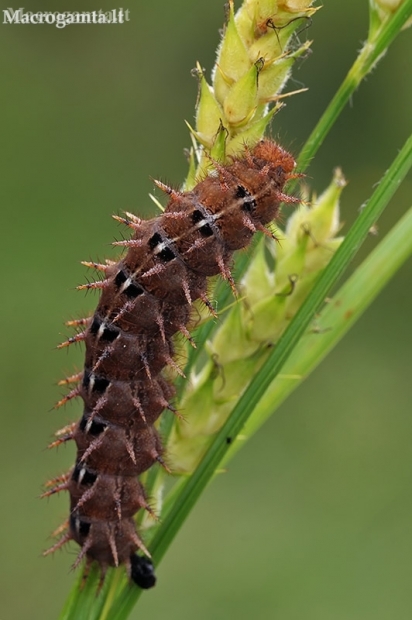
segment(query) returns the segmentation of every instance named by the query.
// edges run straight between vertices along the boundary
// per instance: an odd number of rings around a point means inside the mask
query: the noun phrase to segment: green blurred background
[[[95,299],[72,290],[86,278],[79,260],[110,256],[109,244],[120,232],[110,215],[125,208],[144,215],[154,212],[147,194],[152,190],[150,175],[179,185],[187,169],[182,149],[190,144],[183,119],[193,121],[196,83],[189,73],[197,59],[210,72],[223,20],[223,0],[123,4],[131,11],[131,22],[122,26],[74,26],[59,30],[51,26],[0,26],[1,115],[2,301],[1,436],[2,496],[0,620],[55,619],[74,578],[69,568],[76,555],[74,547],[45,559],[40,556],[50,533],[67,515],[67,497],[38,500],[43,480],[67,470],[74,458],[73,445],[53,453],[44,450],[53,431],[80,415],[80,405],[69,404],[64,411],[49,411],[61,393],[54,383],[81,363],[81,348],[67,354],[53,348],[67,334],[62,322],[92,309]],[[411,262],[402,269],[363,318],[327,360],[291,398],[206,492],[158,570],[158,587],[144,595],[132,617],[171,620],[245,618],[287,620],[406,620],[412,618],[412,569]],[[334,166],[341,165],[349,181],[342,203],[343,219],[349,224],[409,134],[412,104],[412,30],[403,33],[345,110],[308,171],[310,184],[319,192],[328,184]],[[272,133],[296,154],[354,59],[367,30],[367,0],[326,3],[301,38],[314,38],[313,53],[296,68],[290,89],[308,86],[309,92],[291,99],[275,120]],[[409,176],[379,224],[381,236],[411,204],[412,181]],[[24,3],[26,10],[87,10],[115,8],[109,1],[55,4],[38,0]],[[364,256],[378,241],[371,237],[361,252]]]

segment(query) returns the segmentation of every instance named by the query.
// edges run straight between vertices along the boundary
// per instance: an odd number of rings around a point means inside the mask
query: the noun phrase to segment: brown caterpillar
[[[134,516],[139,509],[151,510],[138,477],[156,462],[164,465],[162,445],[154,425],[164,408],[176,412],[170,403],[174,393],[173,387],[163,378],[162,372],[169,364],[181,372],[174,361],[173,336],[180,331],[189,339],[188,325],[193,302],[199,298],[213,311],[207,295],[207,278],[220,273],[234,287],[230,267],[234,251],[246,247],[257,230],[273,236],[264,226],[277,217],[280,203],[300,201],[283,193],[285,182],[298,175],[292,173],[296,165],[292,156],[272,141],[263,140],[226,166],[215,164],[216,173],[207,177],[188,192],[180,192],[158,183],[170,197],[163,215],[144,221],[130,214],[125,218],[115,217],[134,230],[133,238],[117,243],[127,248],[127,253],[119,262],[106,264],[86,263],[103,271],[104,280],[78,287],[102,289],[100,299],[93,317],[69,323],[86,328],[61,346],[84,340],[86,347],[84,371],[62,383],[79,383],[58,405],[80,395],[84,403],[84,412],[80,421],[61,431],[55,445],[73,439],[78,447],[75,467],[66,475],[49,483],[50,488],[45,495],[68,489],[70,497],[70,516],[66,533],[46,554],[74,539],[81,547],[75,566],[85,557],[87,564],[96,561],[100,566],[102,582],[108,567],[124,564],[130,578],[140,587],[149,588],[156,582],[151,561],[137,554],[138,549],[150,557],[135,527]]]

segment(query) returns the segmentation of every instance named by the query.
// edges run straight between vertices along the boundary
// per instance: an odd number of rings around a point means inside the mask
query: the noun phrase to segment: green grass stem
[[[372,69],[381,56],[385,53],[400,31],[412,14],[412,0],[405,0],[391,18],[369,37],[333,98],[308,138],[298,158],[298,167],[300,171],[306,170],[317,151],[342,111],[364,78]]]

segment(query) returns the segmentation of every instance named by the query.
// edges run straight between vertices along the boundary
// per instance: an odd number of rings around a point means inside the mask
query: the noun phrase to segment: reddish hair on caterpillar
[[[285,182],[294,177],[295,162],[292,156],[273,141],[263,140],[226,165],[215,164],[216,173],[203,179],[189,192],[179,192],[158,184],[170,197],[164,213],[149,220],[142,220],[130,214],[120,219],[133,230],[132,239],[121,242],[127,252],[118,262],[86,263],[104,272],[104,279],[79,288],[101,288],[100,300],[92,317],[74,322],[82,331],[61,346],[84,340],[86,350],[84,370],[63,383],[76,383],[75,387],[58,405],[76,397],[83,399],[84,407],[82,420],[61,430],[53,446],[73,439],[77,447],[75,466],[65,475],[50,482],[44,496],[67,490],[70,496],[70,517],[62,537],[46,555],[73,539],[81,548],[74,567],[85,558],[87,566],[96,561],[100,567],[102,584],[108,567],[124,565],[131,580],[143,589],[151,587],[156,583],[150,555],[136,529],[134,515],[142,509],[153,513],[139,476],[157,462],[166,468],[164,449],[155,426],[156,421],[165,409],[176,412],[172,404],[174,389],[164,376],[165,367],[171,366],[182,374],[174,359],[173,337],[180,331],[187,338],[193,302],[200,299],[214,312],[206,295],[208,278],[220,274],[235,289],[231,268],[234,251],[245,248],[258,230],[272,236],[266,225],[278,217],[280,202],[296,203],[300,200],[284,193]]]

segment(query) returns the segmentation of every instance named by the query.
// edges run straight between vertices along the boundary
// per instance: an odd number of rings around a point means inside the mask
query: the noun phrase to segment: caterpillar
[[[234,251],[245,248],[258,230],[272,236],[266,225],[277,218],[281,202],[300,202],[283,191],[287,181],[299,175],[293,174],[296,164],[293,156],[271,140],[262,140],[226,165],[214,163],[215,171],[197,184],[191,191],[180,192],[161,183],[155,182],[168,196],[168,203],[162,215],[145,221],[129,213],[114,217],[133,230],[132,238],[115,243],[126,248],[126,253],[118,262],[84,263],[102,271],[104,279],[77,287],[81,289],[99,289],[102,293],[92,318],[69,322],[83,330],[59,346],[64,347],[75,342],[83,341],[86,349],[84,371],[62,382],[77,384],[58,405],[79,396],[83,401],[84,408],[81,420],[58,432],[54,446],[73,439],[78,449],[75,464],[68,474],[50,481],[46,496],[66,489],[70,497],[70,515],[65,533],[45,554],[51,553],[73,539],[81,548],[75,567],[85,558],[87,567],[94,561],[99,565],[102,583],[108,567],[125,566],[129,579],[141,588],[153,587],[156,579],[150,555],[136,529],[134,518],[139,509],[152,512],[139,476],[157,462],[166,467],[164,451],[155,423],[166,408],[178,415],[173,405],[174,388],[164,377],[165,367],[170,366],[183,374],[174,359],[173,337],[179,332],[190,340],[189,326],[193,302],[200,300],[214,313],[213,307],[207,296],[208,277],[220,274],[235,289],[231,268]]]

